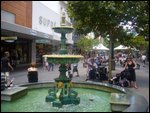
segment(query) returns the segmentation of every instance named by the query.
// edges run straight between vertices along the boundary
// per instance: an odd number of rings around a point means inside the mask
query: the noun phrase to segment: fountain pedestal
[[[61,35],[61,43],[60,47],[59,55],[45,55],[42,57],[47,57],[48,62],[54,63],[56,64],[60,64],[60,65],[59,69],[60,73],[59,77],[55,79],[54,88],[49,89],[48,94],[46,97],[46,102],[52,102],[52,105],[55,107],[62,107],[62,105],[71,104],[75,104],[75,105],[80,103],[80,98],[78,97],[78,93],[72,90],[72,83],[70,78],[67,78],[66,73],[67,69],[66,64],[68,64],[77,63],[81,57],[82,58],[84,57],[80,55],[68,55],[68,52],[66,48],[66,39],[65,35],[68,33],[71,33],[73,30],[73,28],[69,26],[65,26],[64,21],[65,21],[65,17],[62,17],[63,22],[62,25],[63,26],[55,27],[53,28],[55,32],[60,33]]]
[[[75,105],[80,103],[80,98],[76,96],[78,96],[78,93],[74,91],[70,88],[72,88],[72,83],[70,78],[67,78],[66,73],[67,69],[66,71],[66,66],[63,64],[61,64],[59,68],[60,74],[60,76],[59,77],[55,79],[54,87],[53,89],[49,89],[48,94],[49,94],[46,98],[46,102],[52,102],[52,105],[55,107],[62,107],[62,105],[71,104],[75,104]]]

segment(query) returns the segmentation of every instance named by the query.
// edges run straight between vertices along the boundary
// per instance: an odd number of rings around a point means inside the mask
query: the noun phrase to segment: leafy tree
[[[140,36],[149,36],[149,1],[135,1],[137,2],[133,1],[131,1],[129,2],[131,7],[130,8],[128,12],[128,13],[132,18],[131,17],[132,25],[132,26]]]
[[[76,30],[79,34],[86,34],[92,31],[95,35],[97,38],[100,34],[103,38],[109,35],[110,43],[110,57],[111,55],[109,62],[110,66],[109,71],[111,77],[111,58],[113,58],[113,53],[114,43],[115,41],[122,42],[122,44],[128,45],[129,44],[129,40],[132,39],[132,35],[128,33],[127,32],[131,29],[127,29],[125,32],[122,26],[125,25],[129,24],[129,22],[131,22],[134,30],[134,28],[139,32],[140,32],[140,28],[141,29],[145,31],[147,30],[147,24],[149,17],[149,5],[146,4],[150,2],[138,1],[90,1],[68,1],[68,13],[70,17],[74,20],[74,26]],[[140,14],[143,12],[145,13],[141,15],[145,16],[144,20]],[[140,26],[141,27],[137,30],[138,26]],[[144,24],[145,22],[144,27],[143,26],[143,22]]]
[[[148,47],[148,43],[149,42],[145,41],[144,36],[137,36],[133,38],[132,37],[131,43],[133,44],[129,46],[134,47],[135,47],[140,50],[144,49],[144,50]],[[141,49],[141,47],[142,47],[142,48]]]
[[[81,36],[79,40],[78,40],[76,44],[77,46],[80,50],[81,54],[85,56],[85,54],[86,54],[92,50],[93,46],[97,45],[98,43],[99,42],[95,39],[89,38],[91,37]]]

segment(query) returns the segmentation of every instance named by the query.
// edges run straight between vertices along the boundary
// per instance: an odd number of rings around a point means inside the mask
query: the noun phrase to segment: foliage
[[[148,36],[149,34],[149,1],[135,1],[137,2],[133,1],[130,1],[129,4],[131,6],[128,12],[129,16],[133,17],[131,19],[133,28],[134,28],[139,35],[144,36]]]
[[[133,45],[131,40],[134,36],[128,32],[134,30],[138,33],[143,35],[144,36],[149,36],[149,1],[68,1],[68,6],[67,10],[69,15],[72,19],[74,22],[73,24],[78,34],[86,34],[90,32],[94,32],[96,38],[101,35],[103,37],[109,36],[111,49],[110,51],[109,68],[110,74],[108,75],[111,75],[111,58],[113,58],[113,43],[117,42],[117,41],[123,45]],[[130,23],[131,28],[126,30],[122,29],[124,25],[128,25]]]
[[[136,32],[141,33],[143,32],[148,33],[149,25],[148,21],[149,19],[149,2],[147,1],[95,1],[68,1],[68,12],[70,17],[73,18],[74,22],[74,26],[79,34],[86,34],[92,31],[95,33],[95,37],[99,36],[100,35],[103,37],[109,34],[110,36],[119,30],[122,30],[123,28],[118,26],[125,25],[127,25],[129,21],[132,22],[132,27],[136,29]],[[124,37],[121,37],[117,39],[119,40],[123,38]]]
[[[90,52],[88,51],[92,50],[93,46],[98,44],[98,41],[89,37],[83,36],[81,36],[79,40],[78,39],[76,46],[77,44],[77,47],[81,50],[81,54],[82,54],[85,55],[83,54]]]
[[[136,47],[137,49],[141,50],[141,49],[146,49],[148,47],[148,42],[147,41],[145,41],[144,36],[137,36],[135,37],[131,40],[131,44],[130,43],[131,47]],[[131,44],[132,44],[132,45]],[[142,47],[142,48],[141,48]]]

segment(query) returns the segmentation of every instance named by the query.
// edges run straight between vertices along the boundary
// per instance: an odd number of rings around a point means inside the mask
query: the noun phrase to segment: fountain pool
[[[124,94],[128,97],[127,100],[131,104],[123,110],[120,111],[127,112],[146,112],[148,108],[148,103],[146,99],[142,96],[136,93],[118,86],[112,85],[106,83],[92,82],[73,82],[73,85],[74,91],[78,92],[78,96],[80,97],[80,103],[77,105],[72,104],[64,105],[61,108],[52,106],[52,102],[49,102],[43,101],[48,92],[48,89],[54,87],[54,82],[52,81],[50,82],[46,82],[30,83],[19,85],[20,87],[24,87],[24,86],[28,88],[28,94],[14,101],[9,102],[3,101],[1,99],[1,112],[15,112],[13,111],[20,112],[30,111],[33,112],[44,112],[42,111],[49,112],[79,112],[77,111],[84,112],[89,111],[94,112],[99,111],[107,112],[111,112],[112,108],[111,99],[111,95],[115,93],[118,95],[119,94],[124,95]],[[122,108],[119,104],[115,107]],[[120,100],[119,103],[121,102],[122,105],[122,103]]]
[[[86,112],[90,111],[93,112],[100,111],[109,112],[111,111],[110,98],[112,96],[110,96],[112,92],[121,93],[125,93],[124,89],[120,89],[120,87],[115,87],[117,88],[112,87],[107,84],[99,83],[85,83],[87,82],[77,83],[73,82],[74,91],[78,92],[78,96],[80,97],[80,103],[77,105],[72,104],[64,105],[61,108],[52,106],[52,102],[49,102],[43,101],[48,92],[48,89],[54,87],[54,83],[52,82],[42,82],[40,83],[30,83],[21,85],[19,86],[23,86],[28,87],[28,94],[25,96],[21,97],[21,98],[14,101],[9,102],[5,101],[1,101],[1,112],[7,112],[11,111],[14,112],[30,112],[28,111],[35,112],[43,112],[41,111],[50,112],[80,112]]]
[[[47,95],[48,88],[37,88],[39,89],[35,88],[37,89],[28,90],[28,94],[25,96],[19,99],[12,102],[8,102],[4,101],[1,102],[1,112],[10,112],[8,111],[15,112],[80,112],[78,111],[83,112],[102,111],[109,112],[111,111],[109,101],[110,97],[110,93],[108,92],[101,91],[92,89],[80,88],[74,88],[75,91],[77,91],[80,98],[80,104],[76,105],[73,104],[65,105],[61,108],[56,107],[52,107],[51,103],[46,103],[48,102],[42,101],[44,100],[46,95]]]

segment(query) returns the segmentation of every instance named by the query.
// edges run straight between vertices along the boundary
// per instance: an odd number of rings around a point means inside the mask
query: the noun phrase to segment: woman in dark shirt
[[[127,60],[125,64],[125,69],[129,69],[127,70],[129,71],[131,76],[130,77],[130,83],[133,82],[133,87],[137,89],[138,88],[136,84],[136,76],[135,71],[136,65],[135,60],[134,62],[132,58],[127,58]],[[132,84],[129,85],[132,86]]]
[[[10,70],[11,67],[12,72],[14,70],[10,63],[9,58],[10,55],[9,52],[6,51],[4,54],[4,56],[1,60],[1,72],[4,73],[5,77],[6,85],[10,82],[9,74]]]

